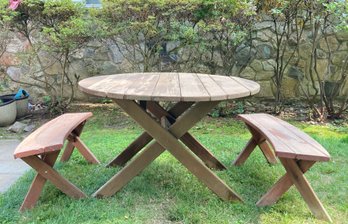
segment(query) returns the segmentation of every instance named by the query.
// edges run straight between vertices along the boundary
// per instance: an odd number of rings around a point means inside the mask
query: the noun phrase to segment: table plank
[[[110,79],[111,77],[106,75],[104,76],[97,76],[84,79],[79,82],[79,89],[84,92],[88,94],[89,94],[102,97],[106,97],[106,92],[101,91],[98,89],[93,88],[93,86],[97,86],[102,83],[104,83],[104,80]]]
[[[243,85],[242,85],[233,78],[235,77],[228,77],[215,75],[211,75],[212,79],[227,93],[228,97],[228,99],[232,99],[249,96],[251,95],[251,91]]]
[[[210,101],[211,98],[209,94],[203,84],[195,73],[179,73],[179,78],[181,93],[181,101],[188,101],[186,102],[195,101]]]
[[[88,94],[116,99],[150,100],[157,101],[193,102],[212,101],[217,101],[244,97],[256,94],[260,91],[260,85],[253,81],[237,77],[204,74],[186,73],[130,73],[126,74],[120,74],[104,76],[90,77],[79,82],[79,89]]]
[[[260,90],[260,85],[257,83],[253,81],[237,77],[230,77],[245,87],[250,90],[251,95],[257,94]]]
[[[124,74],[112,75],[110,79],[106,80],[103,81],[105,86],[104,87],[100,86],[101,89],[98,91],[103,91],[107,92],[107,97],[111,98],[122,99],[126,98],[126,91],[131,87],[133,83],[139,81],[139,79],[142,75],[142,73],[132,73],[128,74]]]
[[[198,77],[208,92],[210,96],[210,100],[213,101],[218,100],[224,100],[228,99],[228,95],[227,94],[214,80],[211,76],[212,75],[202,74],[197,74]]]
[[[180,85],[179,81],[179,77],[178,73],[162,73],[160,76],[154,91],[152,95],[152,100],[155,101],[169,100],[172,101],[180,101],[181,97]]]
[[[133,82],[126,91],[125,94],[124,99],[143,100],[151,100],[152,98],[152,94],[160,77],[160,75],[155,73],[150,73],[145,75],[141,74],[137,74],[132,80]]]

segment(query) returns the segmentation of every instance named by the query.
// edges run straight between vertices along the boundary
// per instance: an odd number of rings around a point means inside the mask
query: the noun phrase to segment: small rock
[[[261,44],[256,47],[257,54],[257,58],[264,59],[270,59],[272,57],[273,53],[273,47],[269,44]]]
[[[294,79],[298,80],[302,80],[304,76],[304,74],[301,68],[295,66],[291,66],[288,71],[288,76]]]
[[[28,124],[30,125],[26,125],[25,129],[24,127],[24,132],[30,132],[34,130],[35,129],[35,125],[33,124]]]
[[[274,71],[275,67],[276,67],[276,63],[273,59],[269,59],[269,60],[262,62],[263,69],[266,71]]]
[[[19,133],[23,131],[26,126],[27,125],[23,123],[16,121],[18,122],[16,122],[11,126],[6,130],[16,133]]]
[[[253,104],[251,102],[247,101],[245,101],[245,105],[249,106],[253,106]]]

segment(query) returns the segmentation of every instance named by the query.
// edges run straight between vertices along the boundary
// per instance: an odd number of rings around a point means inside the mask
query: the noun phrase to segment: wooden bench
[[[259,147],[269,163],[276,163],[277,156],[287,172],[257,203],[258,206],[264,206],[273,204],[294,184],[304,199],[311,211],[317,218],[332,222],[330,217],[308,182],[304,174],[316,161],[326,161],[330,160],[330,155],[319,143],[295,127],[284,121],[267,114],[249,114],[237,116],[244,122],[251,133],[252,137],[234,162],[234,165],[242,165],[257,145]]]
[[[14,158],[20,158],[37,171],[37,173],[20,208],[21,211],[34,207],[47,180],[48,180],[59,189],[70,197],[77,198],[83,198],[87,196],[82,191],[59,174],[53,167],[64,144],[65,140],[69,140],[60,161],[68,161],[75,147],[77,148],[82,155],[88,162],[98,164],[99,162],[90,150],[86,146],[79,137],[88,118],[92,117],[92,113],[88,112],[86,113],[70,113],[64,114],[46,123],[24,139],[16,149],[14,153]]]

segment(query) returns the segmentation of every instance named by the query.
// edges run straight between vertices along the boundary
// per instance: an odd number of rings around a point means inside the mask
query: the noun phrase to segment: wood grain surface
[[[79,86],[80,90],[88,94],[97,96],[106,97],[114,99],[142,100],[151,101],[172,101],[177,102],[184,101],[189,102],[212,101],[218,101],[239,98],[254,95],[260,91],[260,86],[256,82],[237,77],[191,73],[129,73],[127,74],[121,74],[102,76],[97,76],[85,79],[79,82]]]

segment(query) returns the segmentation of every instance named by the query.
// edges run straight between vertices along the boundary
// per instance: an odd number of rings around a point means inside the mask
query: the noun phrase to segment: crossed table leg
[[[135,101],[127,100],[115,100],[115,102],[143,128],[155,141],[145,147],[136,157],[99,189],[94,194],[95,197],[110,196],[117,192],[146,167],[163,152],[167,150],[187,168],[192,173],[218,196],[224,200],[241,200],[239,196],[231,189],[216,175],[199,159],[196,157],[192,151],[181,144],[178,139],[180,139],[188,133],[186,132],[205,116],[219,102],[200,102],[195,104],[191,107],[187,104],[179,104],[167,113],[174,114],[173,119],[169,118],[168,121],[175,119],[172,125],[168,125],[168,128],[164,128],[148,113],[139,105]],[[162,113],[166,113],[157,104],[151,111],[156,114],[155,108]],[[143,136],[142,143],[146,140],[143,133],[139,138]],[[142,142],[138,140],[137,144]]]
[[[183,143],[203,161],[208,167],[213,169],[222,170],[227,169],[219,160],[214,157],[212,153],[197,141],[192,135],[187,132],[180,139]],[[110,162],[107,166],[122,166],[124,165],[149,143],[154,139],[146,132],[144,132],[136,139],[119,155]],[[184,102],[178,103],[168,111],[167,111],[155,102],[151,101],[147,103],[146,108],[155,116],[159,119],[164,118],[170,123],[174,123],[179,116],[189,108],[192,106],[193,102]]]

